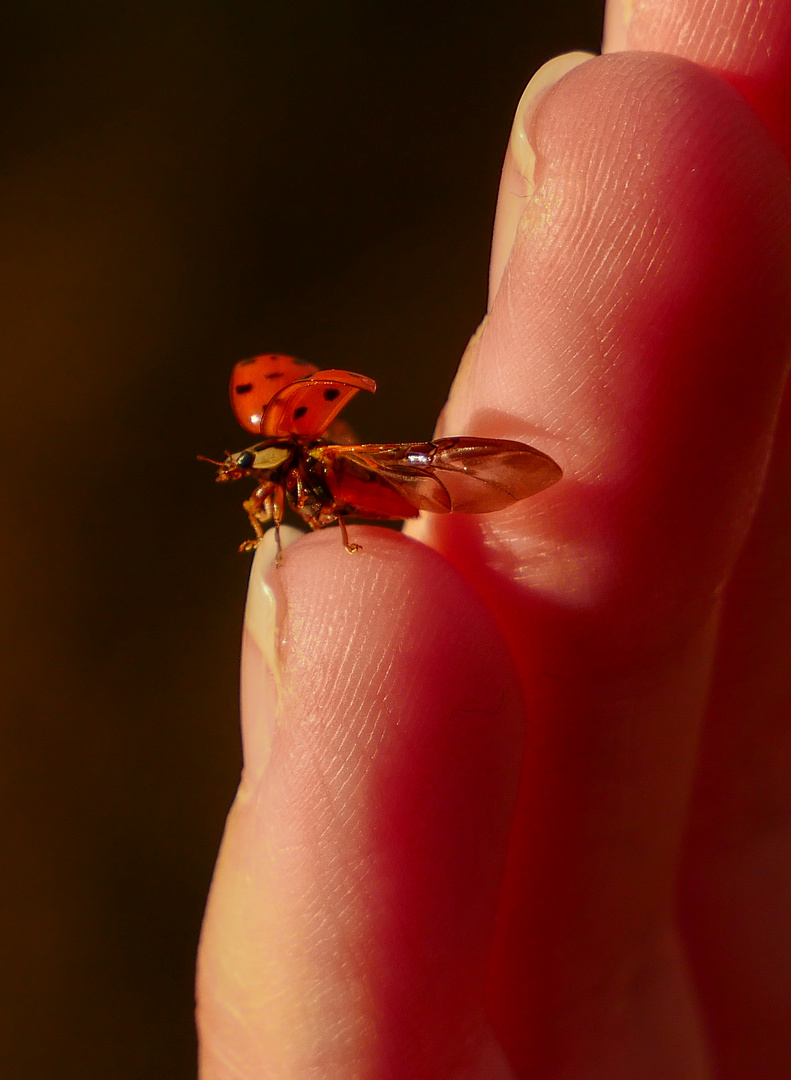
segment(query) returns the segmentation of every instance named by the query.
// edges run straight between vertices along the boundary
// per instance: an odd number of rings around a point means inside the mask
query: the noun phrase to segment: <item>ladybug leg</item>
[[[244,552],[255,549],[264,537],[264,530],[262,526],[272,518],[272,508],[270,499],[272,488],[262,486],[257,489],[243,505],[255,534],[254,538],[243,542],[240,546],[239,551]]]
[[[243,508],[247,512],[250,523],[255,533],[255,538],[244,541],[239,548],[240,553],[252,550],[256,548],[263,538],[264,534],[262,524],[269,520],[270,515],[264,510],[262,502],[253,496],[243,503]]]
[[[347,552],[352,553],[362,550],[359,544],[350,543],[345,523],[342,517],[340,515],[337,519],[341,533],[344,546]]]
[[[267,519],[272,518],[274,526],[276,546],[277,551],[275,564],[278,568],[282,563],[282,549],[280,533],[280,526],[283,520],[285,504],[285,490],[281,487],[276,487],[273,491],[266,499]]]

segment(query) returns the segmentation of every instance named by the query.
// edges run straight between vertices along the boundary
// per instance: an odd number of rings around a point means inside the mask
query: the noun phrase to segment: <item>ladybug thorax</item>
[[[277,446],[269,446],[254,452],[253,468],[257,470],[274,470],[279,468],[285,464],[293,455],[293,450],[289,447],[281,445]]]
[[[251,447],[233,455],[233,463],[238,467],[245,470],[253,470],[257,473],[279,473],[287,471],[292,465],[295,455],[295,448],[291,445],[281,443],[277,444]]]

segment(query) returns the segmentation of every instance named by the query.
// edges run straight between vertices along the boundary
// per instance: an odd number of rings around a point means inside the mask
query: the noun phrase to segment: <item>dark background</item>
[[[235,359],[261,351],[288,351],[324,366],[360,370],[379,380],[380,393],[349,410],[363,440],[428,438],[464,345],[484,312],[489,239],[502,158],[520,92],[537,65],[558,52],[598,47],[602,4],[599,0],[563,4],[549,23],[540,3],[360,0],[265,2],[143,0],[134,4],[6,0],[0,18],[0,236],[2,507],[0,537],[3,714],[0,726],[0,810],[3,875],[0,906],[0,1075],[5,1080],[193,1077],[192,972],[202,909],[225,816],[238,777],[237,692],[238,643],[248,561],[234,550],[247,531],[238,490],[213,486],[211,468],[194,460],[244,443],[226,401],[227,376]]]

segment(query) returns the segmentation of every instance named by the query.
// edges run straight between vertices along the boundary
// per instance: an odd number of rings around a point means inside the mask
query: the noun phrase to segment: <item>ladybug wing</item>
[[[547,455],[523,443],[507,440],[488,440],[472,437],[455,437],[422,444],[387,444],[363,445],[348,449],[335,447],[338,459],[353,461],[356,468],[366,469],[396,489],[406,501],[417,508],[434,512],[488,513],[503,509],[552,485],[563,475],[560,467]]]
[[[278,390],[266,406],[259,432],[266,437],[298,436],[304,438],[319,438],[336,417],[360,389],[373,393],[377,390],[374,380],[356,373],[334,369],[327,369],[310,374]]]
[[[483,439],[472,437],[458,437],[437,440],[431,466],[450,493],[453,512],[470,513],[484,513],[495,512],[544,490],[561,479],[563,472],[559,465],[548,455],[524,443],[510,440]]]
[[[378,463],[367,451],[398,451],[407,449],[409,444],[377,444],[350,447],[340,446],[321,447],[311,453],[321,462],[324,479],[339,511],[364,517],[394,519],[415,518],[421,509],[445,514],[451,510],[450,497],[442,482],[425,469],[403,463],[396,469]]]
[[[267,406],[275,394],[284,387],[318,370],[315,365],[307,364],[292,357],[280,354],[265,354],[240,361],[233,368],[229,387],[232,410],[243,429],[257,435],[261,434],[261,423]]]

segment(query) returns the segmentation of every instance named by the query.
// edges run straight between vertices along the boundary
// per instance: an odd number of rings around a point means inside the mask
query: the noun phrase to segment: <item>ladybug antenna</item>
[[[197,460],[207,462],[214,465],[218,467],[222,467],[226,462],[217,461],[202,455],[197,455]],[[230,452],[226,452],[226,460],[231,457]]]

